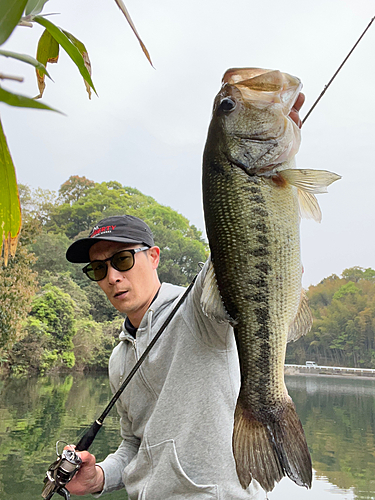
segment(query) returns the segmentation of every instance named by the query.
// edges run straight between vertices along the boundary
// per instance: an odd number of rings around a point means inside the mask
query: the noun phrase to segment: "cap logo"
[[[108,225],[110,226],[105,226],[101,227],[97,226],[94,227],[91,234],[89,236],[90,238],[103,234],[111,233],[116,227],[116,225]]]

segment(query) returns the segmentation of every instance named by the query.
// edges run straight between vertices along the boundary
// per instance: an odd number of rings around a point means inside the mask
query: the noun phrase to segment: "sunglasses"
[[[86,265],[82,270],[87,276],[90,280],[95,281],[99,281],[105,278],[107,274],[108,268],[106,264],[107,261],[110,261],[111,266],[118,271],[122,272],[130,270],[134,266],[135,262],[134,255],[139,252],[148,250],[150,247],[143,247],[134,249],[127,250],[123,250],[114,254],[113,256],[103,260],[95,260]]]

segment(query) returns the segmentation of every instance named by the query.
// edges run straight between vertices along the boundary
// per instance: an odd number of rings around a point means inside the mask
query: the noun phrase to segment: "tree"
[[[307,359],[314,359],[320,364],[330,364],[348,366],[373,368],[375,364],[375,282],[373,278],[375,271],[370,268],[353,267],[343,271],[342,278],[334,275],[321,281],[318,285],[310,287],[308,291],[308,297],[314,320],[312,329],[305,337],[288,346],[287,355],[288,362],[296,361],[303,364]]]
[[[73,368],[75,361],[73,350],[74,346],[72,340],[76,332],[76,321],[74,315],[74,302],[70,296],[51,284],[47,284],[42,288],[40,293],[34,298],[28,324],[25,326],[30,335],[37,328],[37,337],[41,337],[44,348],[41,358],[41,367],[42,371],[47,371],[55,367],[65,366],[68,368]]]
[[[68,272],[75,274],[77,268],[67,261],[65,255],[67,249],[71,242],[65,234],[58,234],[42,232],[29,247],[36,257],[36,261],[32,268],[42,276],[45,272],[54,274]]]
[[[372,280],[375,276],[375,271],[370,268],[365,269],[361,267],[357,266],[354,266],[354,267],[346,269],[342,272],[342,275],[345,280],[357,283],[359,280],[363,279]]]
[[[53,210],[45,227],[48,231],[63,232],[70,238],[84,237],[88,235],[88,230],[100,219],[113,215],[130,214],[143,219],[150,227],[154,235],[155,242],[161,249],[161,261],[159,269],[159,274],[162,281],[167,281],[175,284],[186,285],[193,277],[197,271],[198,262],[205,261],[207,254],[207,246],[203,240],[201,232],[191,225],[187,219],[169,207],[160,205],[152,197],[144,195],[138,190],[124,186],[117,182],[108,182],[98,183],[84,190],[79,191],[80,195],[74,202],[71,198],[64,203],[54,206]],[[83,184],[89,181],[76,178],[75,182]]]
[[[40,15],[47,0],[14,0],[10,2],[4,1],[0,3],[0,46],[7,40],[18,25],[32,27],[35,22],[45,28],[39,40],[36,59],[28,55],[0,50],[0,55],[13,58],[36,67],[37,80],[40,93],[38,97],[42,97],[45,87],[45,74],[50,78],[46,68],[47,62],[58,62],[60,46],[62,47],[77,67],[83,78],[90,99],[92,88],[96,92],[91,76],[91,64],[86,48],[83,43],[71,34],[53,24],[49,19]],[[21,227],[21,212],[14,165],[7,144],[4,132],[0,120],[0,223],[1,227],[0,238],[0,257],[4,251],[4,265],[7,266],[8,254],[14,256]],[[0,101],[12,106],[33,108],[56,111],[52,108],[34,99],[10,92],[0,87]],[[122,0],[114,0],[124,15],[138,40],[144,53],[152,66],[152,63],[148,52],[138,33]],[[1,74],[1,80],[14,80],[22,83],[23,78]]]
[[[4,264],[4,260],[0,258],[0,362],[6,361],[8,353],[14,343],[22,338],[25,334],[23,327],[23,323],[26,319],[28,314],[31,309],[31,301],[38,288],[37,277],[37,273],[32,271],[32,266],[35,262],[35,257],[21,245],[16,256],[10,259],[7,268]]]
[[[78,201],[81,197],[86,195],[90,189],[95,186],[95,182],[87,179],[86,177],[79,177],[77,174],[76,176],[72,176],[64,183],[60,186],[59,193],[59,199],[64,203],[71,203]]]

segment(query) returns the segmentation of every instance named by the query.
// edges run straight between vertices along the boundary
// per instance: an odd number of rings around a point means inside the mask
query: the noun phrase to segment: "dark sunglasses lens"
[[[130,252],[125,250],[114,255],[112,259],[112,263],[113,267],[119,271],[126,271],[132,268],[134,264],[134,255]]]
[[[103,279],[106,276],[107,268],[106,264],[98,261],[99,262],[93,262],[89,265],[86,268],[86,273],[89,278],[94,281],[99,281]]]

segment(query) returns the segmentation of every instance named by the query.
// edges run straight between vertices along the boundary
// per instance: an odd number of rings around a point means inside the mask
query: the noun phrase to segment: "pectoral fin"
[[[298,196],[299,210],[301,218],[306,218],[321,222],[322,216],[318,202],[314,194],[327,193],[327,187],[335,181],[342,177],[332,172],[321,170],[290,169],[286,169],[278,173],[290,184],[296,187]]]
[[[342,177],[332,172],[321,170],[293,169],[287,169],[279,172],[282,177],[288,182],[299,189],[314,194],[327,193],[327,187],[335,181],[340,179]]]
[[[301,298],[298,310],[296,315],[289,329],[288,335],[287,342],[299,340],[297,339],[308,333],[312,327],[313,319],[304,290],[301,290]]]
[[[219,322],[226,322],[231,320],[231,319],[224,307],[217,284],[213,265],[211,260],[210,264],[208,269],[204,280],[202,293],[200,303],[202,310],[207,317],[211,319],[214,319]]]

